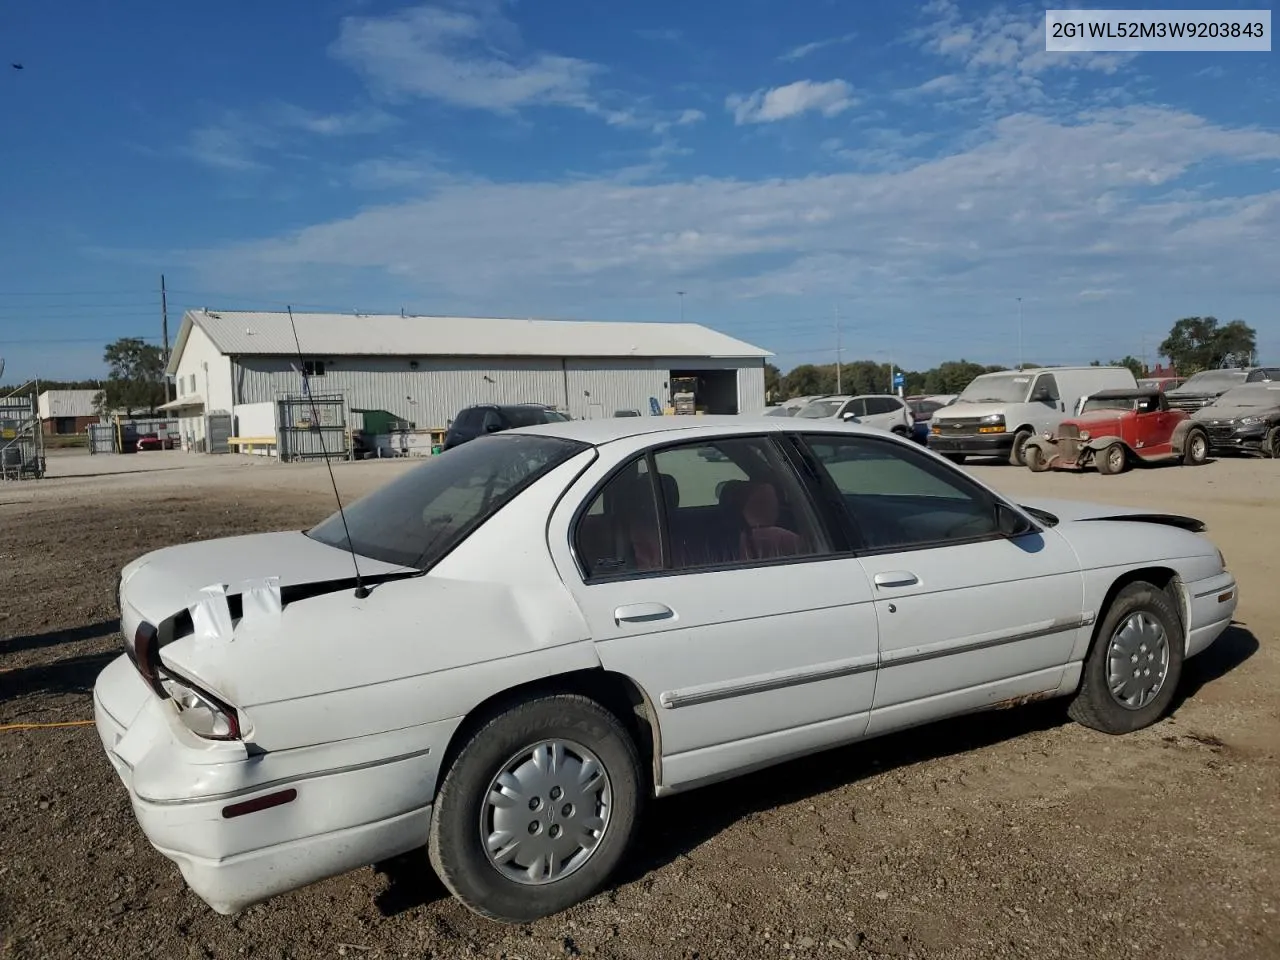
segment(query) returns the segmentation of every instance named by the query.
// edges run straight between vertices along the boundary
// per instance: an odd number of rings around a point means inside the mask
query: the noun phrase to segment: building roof
[[[99,415],[94,405],[94,399],[100,391],[95,389],[74,389],[70,390],[50,390],[40,393],[37,400],[39,419],[46,419],[58,417],[94,417]]]
[[[298,339],[306,356],[525,356],[587,358],[643,357],[648,358],[689,357],[765,359],[773,353],[697,324],[342,314],[294,313]],[[186,311],[168,369],[173,374],[193,325],[198,325],[222,353],[230,355],[295,355],[298,351],[286,312]]]

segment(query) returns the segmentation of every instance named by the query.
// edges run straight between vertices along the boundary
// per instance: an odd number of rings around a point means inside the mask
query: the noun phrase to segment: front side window
[[[901,409],[901,404],[892,398],[886,397],[868,397],[863,400],[868,415],[887,414],[892,413]]]
[[[970,484],[959,471],[905,446],[859,436],[802,435],[801,439],[828,476],[866,550],[881,551],[919,548],[994,536],[999,534],[994,507],[982,490]]]
[[[1042,374],[1037,380],[1034,392],[1040,393],[1049,400],[1056,401],[1060,399],[1055,377],[1051,374]]]
[[[484,409],[481,427],[482,432],[495,432],[502,429],[504,424],[501,417],[497,411],[493,409]]]
[[[341,515],[336,513],[305,533],[317,541],[375,559],[425,571],[528,485],[588,446],[577,441],[515,434],[500,434],[468,442],[434,457],[346,508],[347,539]]]
[[[574,537],[576,551],[587,579],[666,570],[671,572],[817,556],[830,550],[802,484],[775,445],[766,438],[733,438],[664,449],[652,454],[653,472],[646,456],[635,459],[609,480],[580,517]]]

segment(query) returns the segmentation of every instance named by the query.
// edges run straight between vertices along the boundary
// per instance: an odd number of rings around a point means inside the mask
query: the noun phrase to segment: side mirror
[[[847,412],[842,415],[841,419],[845,422],[852,423],[858,423],[860,422],[857,416],[852,412]]]
[[[491,422],[484,425],[484,432],[489,433],[499,432],[502,429],[501,424]]]
[[[1004,503],[997,500],[995,507],[995,517],[998,531],[1002,536],[1013,538],[1029,532],[1032,528],[1023,516]]]

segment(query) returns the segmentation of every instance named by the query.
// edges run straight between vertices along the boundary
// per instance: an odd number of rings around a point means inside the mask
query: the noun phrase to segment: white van
[[[954,403],[935,412],[932,418],[928,447],[959,464],[969,457],[998,457],[1018,466],[1025,465],[1022,448],[1031,436],[1056,428],[1059,422],[1076,410],[1082,398],[1105,389],[1136,389],[1136,380],[1130,368],[1119,366],[1088,366],[1043,368],[996,372],[978,376],[965,389]]]

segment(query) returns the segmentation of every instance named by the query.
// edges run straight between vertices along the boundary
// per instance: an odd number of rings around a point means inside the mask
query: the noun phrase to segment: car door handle
[[[616,608],[614,614],[615,622],[620,625],[624,623],[643,623],[666,619],[674,617],[674,612],[664,604],[651,602],[625,605]]]
[[[893,571],[875,574],[873,580],[877,587],[902,587],[914,585],[919,583],[918,577],[909,571]]]

